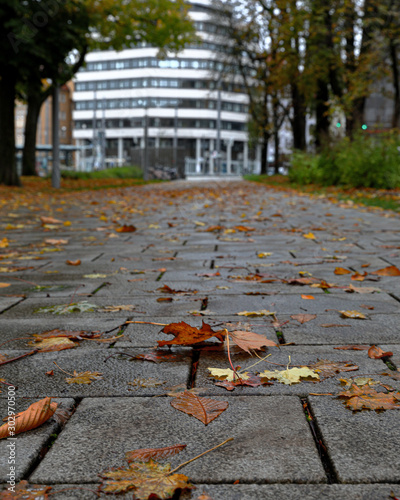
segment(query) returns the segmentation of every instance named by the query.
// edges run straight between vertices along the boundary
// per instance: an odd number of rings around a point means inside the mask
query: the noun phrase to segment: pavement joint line
[[[133,317],[128,317],[124,323],[123,323],[114,329],[117,329],[118,327],[118,330],[115,336],[122,336],[122,335],[128,327],[129,326],[127,322],[133,320]],[[114,348],[114,347],[117,342],[117,339],[116,341],[110,344],[109,343],[108,349],[110,349]]]
[[[8,311],[14,307],[18,305],[24,301],[25,301],[27,297],[21,297],[21,300],[11,305],[0,312],[0,315]]]
[[[111,284],[108,282],[104,282],[96,288],[90,295],[91,296],[95,295],[98,292],[103,288]]]
[[[392,297],[392,298],[398,302],[400,302],[400,298],[398,297],[393,293],[390,293],[389,291],[388,295]]]
[[[191,389],[195,387],[195,385],[197,373],[198,364],[200,359],[201,350],[199,349],[193,349],[192,355],[191,366],[187,385],[188,389]]]
[[[104,252],[100,254],[90,261],[93,262],[94,262],[99,259],[104,255]]]
[[[310,403],[307,397],[300,399],[305,417],[309,427],[323,467],[326,475],[328,484],[338,484],[339,482],[336,470],[329,454],[328,449],[323,439],[322,434],[319,428],[317,419],[315,419]]]
[[[165,272],[166,271],[162,272],[158,275],[158,276],[155,281],[157,282],[161,281],[163,276],[164,276]]]

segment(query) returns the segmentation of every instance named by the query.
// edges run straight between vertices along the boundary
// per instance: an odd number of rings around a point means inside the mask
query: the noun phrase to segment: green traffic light
[[[365,124],[363,124],[361,128],[364,130],[367,130],[368,126]]]
[[[339,121],[336,125],[337,128],[340,128],[341,127],[341,123]]]

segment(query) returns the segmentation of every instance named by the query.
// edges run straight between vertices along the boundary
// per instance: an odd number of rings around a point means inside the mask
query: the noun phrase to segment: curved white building
[[[107,162],[142,164],[152,167],[159,165],[178,166],[182,172],[184,159],[188,175],[198,173],[238,173],[249,168],[247,139],[248,99],[242,87],[236,83],[234,75],[219,84],[216,70],[220,69],[222,48],[215,36],[224,29],[212,21],[212,0],[190,0],[192,17],[201,42],[165,59],[157,59],[157,48],[145,46],[120,51],[95,51],[86,56],[86,65],[76,76],[74,98],[75,108],[73,113],[75,141],[82,148],[79,157],[80,168],[89,168],[90,161],[95,167],[96,157],[88,158],[92,153],[82,147],[95,143],[98,153],[104,136],[103,155]]]

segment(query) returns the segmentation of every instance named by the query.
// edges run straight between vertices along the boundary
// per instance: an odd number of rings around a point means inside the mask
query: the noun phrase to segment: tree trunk
[[[390,38],[390,46],[389,44],[393,83],[394,91],[394,102],[392,122],[392,128],[396,128],[399,126],[400,108],[400,89],[399,74],[397,53],[396,46],[394,40]]]
[[[329,91],[328,86],[326,82],[322,80],[318,80],[318,86],[316,100],[316,123],[315,142],[317,149],[321,149],[329,140],[329,127],[330,123],[329,118]]]
[[[0,168],[0,183],[11,186],[20,186],[20,182],[18,176],[16,168],[15,131],[15,120],[14,113],[16,92],[15,88],[16,84],[16,78],[14,73],[8,67],[2,74],[0,78]]]
[[[22,163],[23,175],[30,176],[37,175],[36,168],[36,140],[38,120],[41,107],[43,100],[41,95],[35,92],[33,92],[28,95],[28,100],[27,113],[25,127],[25,138]]]
[[[264,133],[263,140],[261,151],[261,169],[260,174],[262,175],[266,175],[267,173],[267,165],[268,167],[267,161],[268,145],[268,141],[269,135],[267,138]]]
[[[280,160],[280,146],[279,133],[279,129],[276,128],[274,131],[274,156],[275,154],[274,163],[274,173],[275,175],[279,174]]]
[[[293,116],[291,122],[293,138],[293,148],[302,151],[306,150],[306,108],[303,97],[300,92],[296,83],[293,83],[291,86]]]

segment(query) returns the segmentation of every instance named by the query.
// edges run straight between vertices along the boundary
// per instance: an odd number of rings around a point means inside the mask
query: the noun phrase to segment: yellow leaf
[[[265,258],[272,255],[272,253],[270,252],[261,252],[257,254],[258,258]]]
[[[0,288],[3,288],[11,286],[11,284],[9,283],[0,283]]]
[[[50,337],[52,338],[45,339],[40,342],[32,342],[29,344],[34,346],[34,347],[42,352],[59,351],[76,347],[78,345],[65,337]]]
[[[89,384],[93,381],[102,378],[102,373],[96,372],[92,372],[88,371],[79,373],[74,370],[73,377],[69,378],[66,378],[66,381],[70,384],[74,383],[81,384]]]
[[[62,224],[67,227],[70,226],[71,226],[72,222],[71,224],[71,221],[66,221]]]
[[[157,224],[149,224],[148,228],[151,229],[158,229],[161,227]]]
[[[338,311],[341,313],[342,317],[354,319],[367,319],[367,317],[362,313],[354,310],[348,311]]]
[[[305,366],[301,368],[289,368],[285,370],[281,371],[277,370],[272,371],[266,370],[259,374],[260,378],[275,379],[281,383],[289,385],[299,383],[301,379],[313,378],[318,379],[320,378],[318,374],[314,371]]]
[[[9,245],[9,240],[5,237],[1,240],[0,241],[0,248],[7,248]]]
[[[228,369],[210,368],[206,368],[210,371],[210,375],[212,378],[219,379],[229,381],[234,381],[238,379],[237,375],[235,375],[235,372],[229,368]],[[245,379],[243,380],[248,380],[249,378],[248,372],[240,372],[240,378]]]
[[[236,315],[244,316],[248,317],[267,316],[273,316],[277,313],[276,312],[272,312],[268,310],[264,309],[263,310],[255,311],[244,311],[236,313]]]
[[[306,234],[303,234],[303,237],[307,239],[315,240],[316,239],[315,235],[311,232],[310,232]]]
[[[194,221],[194,224],[197,226],[205,226],[205,223],[200,221]]]

